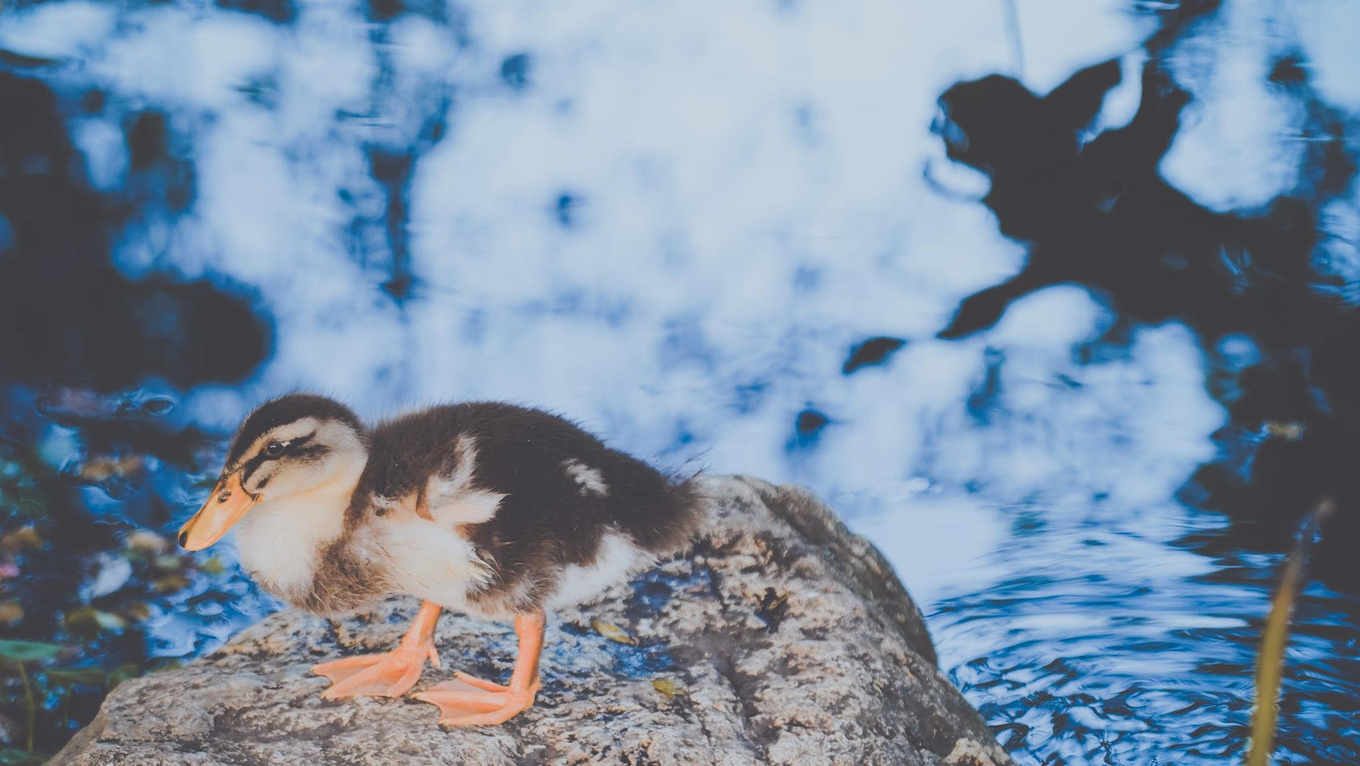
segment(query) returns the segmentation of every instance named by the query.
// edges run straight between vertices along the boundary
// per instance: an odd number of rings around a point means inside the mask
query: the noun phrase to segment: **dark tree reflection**
[[[46,383],[70,377],[102,390],[124,388],[154,377],[180,387],[208,381],[238,381],[248,376],[268,353],[270,330],[248,301],[208,281],[179,282],[161,274],[135,280],[124,276],[110,260],[112,243],[138,200],[109,199],[91,191],[84,181],[83,164],[66,135],[56,96],[45,83],[0,72],[0,214],[4,218],[5,242],[0,258],[0,364],[8,382]],[[164,117],[143,117],[131,123],[128,139],[133,170],[173,175],[175,164],[165,161]],[[183,185],[162,181],[151,190],[173,192]]]
[[[995,213],[1000,232],[1029,246],[1028,261],[1018,275],[966,298],[940,337],[961,338],[992,327],[1014,299],[1063,282],[1084,285],[1106,300],[1118,318],[1104,342],[1121,343],[1136,324],[1182,321],[1195,331],[1211,361],[1214,394],[1230,408],[1231,424],[1217,435],[1222,459],[1201,469],[1182,495],[1190,503],[1226,512],[1247,522],[1240,529],[1255,544],[1282,550],[1301,517],[1322,496],[1336,496],[1340,508],[1319,549],[1320,567],[1332,578],[1360,585],[1345,553],[1360,535],[1360,482],[1350,467],[1360,445],[1360,326],[1351,303],[1340,298],[1355,288],[1321,268],[1319,207],[1348,189],[1357,164],[1345,141],[1347,120],[1310,90],[1307,70],[1296,56],[1278,61],[1270,77],[1305,106],[1311,140],[1295,189],[1258,210],[1221,213],[1207,209],[1163,180],[1157,168],[1179,130],[1182,112],[1194,97],[1171,78],[1155,53],[1170,40],[1169,27],[1148,43],[1152,55],[1143,70],[1140,106],[1129,125],[1086,138],[1107,94],[1122,78],[1118,60],[1081,70],[1042,99],[1010,77],[995,75],[954,85],[942,95],[936,129],[950,158],[984,172],[992,184],[983,202]],[[1262,362],[1240,372],[1218,365],[1219,343],[1242,334],[1259,346]]]

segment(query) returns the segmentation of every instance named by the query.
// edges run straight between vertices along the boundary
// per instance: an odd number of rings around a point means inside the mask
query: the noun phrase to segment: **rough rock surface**
[[[121,764],[690,764],[944,764],[954,766],[1000,766],[1010,763],[979,716],[935,667],[934,652],[920,614],[884,559],[868,542],[850,533],[821,502],[804,490],[738,477],[710,479],[715,508],[710,524],[690,554],[661,564],[588,605],[551,616],[538,705],[501,727],[445,731],[436,725],[437,709],[409,698],[327,702],[318,697],[327,682],[308,673],[310,664],[347,655],[386,650],[397,642],[416,603],[397,598],[352,618],[331,621],[292,611],[278,613],[238,635],[221,649],[181,670],[123,683],[107,700],[97,718],[51,762],[62,766]],[[446,614],[437,630],[443,668],[427,668],[417,691],[462,669],[491,679],[508,677],[515,641],[510,627]]]

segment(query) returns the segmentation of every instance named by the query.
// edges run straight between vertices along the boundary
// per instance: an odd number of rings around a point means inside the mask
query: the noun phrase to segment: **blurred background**
[[[1318,544],[1286,658],[1278,763],[1360,763],[1360,579],[1351,560],[1360,534],[1360,186],[1356,180],[1360,140],[1360,4],[1346,0],[975,0],[953,3],[823,0],[696,1],[360,0],[4,0],[0,15],[0,763],[39,762],[68,739],[120,680],[192,659],[278,606],[243,579],[230,552],[181,556],[168,540],[214,482],[231,429],[262,398],[300,388],[338,396],[372,419],[438,400],[496,398],[551,407],[664,466],[750,474],[810,486],[887,554],[927,615],[943,666],[1021,763],[1208,764],[1240,759],[1247,740],[1255,651],[1278,567],[1303,515],[1323,496],[1338,502]]]

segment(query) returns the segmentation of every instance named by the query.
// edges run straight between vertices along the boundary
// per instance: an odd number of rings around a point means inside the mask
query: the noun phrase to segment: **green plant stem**
[[[24,689],[27,716],[26,739],[26,752],[33,753],[36,710],[36,705],[31,684],[23,662],[15,664]]]
[[[1305,582],[1305,568],[1308,552],[1322,522],[1332,511],[1331,500],[1324,500],[1305,520],[1297,543],[1287,558],[1272,603],[1262,641],[1256,672],[1256,702],[1252,720],[1250,747],[1246,759],[1246,766],[1268,766],[1278,723],[1278,703],[1289,624],[1295,601]]]

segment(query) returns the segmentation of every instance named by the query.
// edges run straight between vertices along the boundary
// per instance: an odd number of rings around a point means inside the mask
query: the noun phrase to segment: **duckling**
[[[242,564],[265,590],[305,610],[322,615],[352,611],[390,594],[413,595],[423,602],[399,646],[386,653],[346,658],[314,666],[313,671],[332,680],[323,697],[402,696],[416,684],[427,660],[440,667],[434,641],[437,617],[446,609],[514,623],[519,647],[510,680],[505,685],[462,673],[415,696],[440,707],[440,723],[448,726],[499,725],[531,706],[540,687],[539,668],[548,610],[584,602],[663,556],[678,552],[697,530],[705,504],[694,480],[669,478],[642,461],[609,447],[571,422],[540,410],[489,401],[437,406],[384,422],[369,430],[345,405],[320,395],[292,394],[266,403],[249,415],[233,438],[222,475],[205,505],[180,529],[179,542],[188,550],[203,550],[234,531]]]

